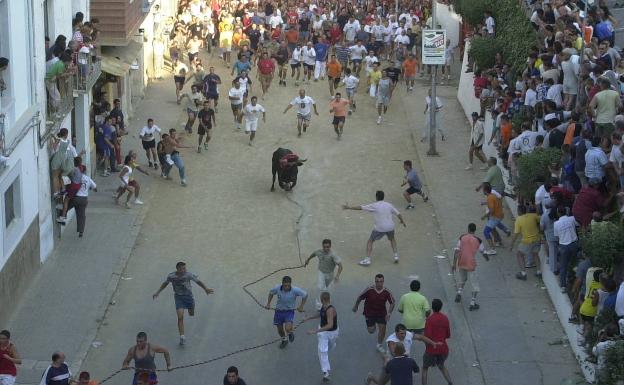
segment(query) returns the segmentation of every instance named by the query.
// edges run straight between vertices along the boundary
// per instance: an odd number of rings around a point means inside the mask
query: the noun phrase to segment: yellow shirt
[[[382,75],[381,71],[372,71],[369,75],[369,80],[371,84],[373,84],[377,85],[379,82],[382,76]]]
[[[514,233],[518,234],[522,234],[522,238],[521,242],[525,244],[530,244],[536,242],[540,240],[540,236],[539,225],[540,220],[539,216],[535,213],[528,213],[518,217],[515,222]]]
[[[589,286],[588,294],[584,299],[579,311],[581,315],[591,317],[595,317],[597,314],[597,306],[593,306],[592,302],[592,298],[595,291],[601,288],[601,285],[599,281],[592,281]]]

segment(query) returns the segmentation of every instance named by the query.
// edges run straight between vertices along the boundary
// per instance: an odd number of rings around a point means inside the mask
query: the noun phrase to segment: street
[[[451,321],[450,354],[447,365],[455,384],[559,384],[563,378],[573,378],[578,367],[566,345],[547,345],[563,336],[547,296],[533,276],[526,283],[513,280],[515,261],[509,252],[501,253],[488,263],[480,258],[481,310],[469,314],[466,299],[463,304],[453,303],[454,291],[449,262],[456,239],[472,221],[482,233],[480,194],[473,192],[482,173],[463,171],[469,130],[454,95],[455,87],[440,87],[438,93],[446,102],[443,122],[449,139],[438,143],[439,158],[423,158],[428,147],[418,142],[428,83],[420,80],[411,95],[400,82],[383,123],[377,126],[373,99],[368,96],[362,83],[357,94],[358,110],[347,118],[342,141],[336,140],[328,105],[330,98],[326,80],[302,86],[316,102],[320,116],[313,115],[309,130],[297,139],[295,111],[281,113],[298,91],[289,77],[286,87],[279,87],[275,79],[266,99],[257,101],[267,109],[267,123],[260,122],[254,147],[247,146],[248,137],[234,125],[227,97],[231,76],[216,56],[203,62],[214,63],[223,81],[217,121],[208,150],[196,153],[197,135],[184,136],[183,143],[191,148],[180,150],[186,165],[188,187],[180,186],[176,168],[172,172],[173,181],[160,179],[157,172],[137,177],[140,182],[150,179],[146,213],[121,278],[104,318],[98,320],[97,336],[81,367],[99,380],[120,368],[128,348],[133,346],[137,332],[146,331],[149,341],[170,349],[173,367],[195,363],[277,339],[272,312],[260,307],[242,288],[277,269],[298,266],[327,238],[332,239],[334,252],[343,258],[344,272],[332,291],[332,301],[337,310],[340,330],[336,349],[330,352],[333,384],[362,384],[368,372],[380,373],[382,357],[375,349],[376,336],[367,334],[363,315],[350,311],[357,296],[380,272],[397,300],[408,291],[411,279],[421,279],[421,292],[430,300],[440,298]],[[247,351],[210,363],[159,374],[160,384],[219,384],[229,365],[237,366],[247,384],[316,384],[322,382],[315,337],[304,333],[318,325],[311,320],[296,329],[296,340],[282,351],[274,344]],[[374,221],[369,212],[341,210],[342,204],[356,205],[375,202],[375,190],[385,190],[387,200],[402,212],[408,227],[396,226],[400,262],[394,265],[388,240],[376,241],[371,267],[358,266]],[[185,316],[187,344],[179,347],[173,295],[169,287],[154,301],[152,295],[180,260],[216,293],[208,296],[195,285],[196,317]],[[135,136],[148,116],[165,131],[172,122],[183,132],[183,109],[176,104],[171,76],[152,85],[130,129]],[[286,274],[293,277],[293,284],[309,292],[306,314],[313,314],[316,289],[316,261],[306,267],[279,272],[247,287],[256,300],[264,305],[268,292]],[[279,147],[289,148],[308,161],[299,169],[299,182],[293,192],[271,191],[271,153]],[[415,210],[406,210],[401,185],[404,175],[402,161],[411,158],[431,199],[427,204],[414,194]],[[121,372],[106,384],[130,384],[131,372]],[[411,353],[421,365],[425,345],[416,341]],[[429,370],[429,385],[446,383],[437,369]],[[31,351],[37,342],[16,334],[16,343]],[[388,336],[401,318],[395,310],[388,324]],[[259,95],[259,85],[253,72],[254,90],[250,95]],[[155,359],[159,368],[165,368],[161,355]],[[139,162],[146,163],[145,154],[140,150]],[[112,188],[99,193],[109,197]],[[43,360],[51,351],[39,354]],[[507,212],[506,223],[513,223]],[[296,323],[304,316],[297,313]]]

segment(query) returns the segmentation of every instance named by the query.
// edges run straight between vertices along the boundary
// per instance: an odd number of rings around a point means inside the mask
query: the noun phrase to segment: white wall
[[[437,3],[437,24],[441,25],[443,29],[447,29],[447,38],[451,40],[451,46],[458,46],[460,35],[460,25],[461,17],[450,10],[449,6]]]
[[[86,21],[90,20],[90,10],[89,3],[90,5],[90,0],[71,0],[72,5],[71,10],[72,8],[72,17],[78,12],[82,12],[85,16],[84,20]]]
[[[47,33],[52,43],[58,35],[61,34],[66,35],[68,43],[72,35],[72,19],[73,17],[72,0],[47,0],[48,28]]]

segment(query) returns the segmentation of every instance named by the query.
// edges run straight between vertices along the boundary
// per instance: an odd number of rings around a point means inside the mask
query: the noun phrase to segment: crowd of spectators
[[[541,215],[540,226],[547,246],[544,250],[550,270],[559,277],[560,291],[569,293],[574,308],[569,321],[582,324],[579,331],[583,336],[579,343],[586,344],[596,317],[611,312],[610,321],[600,332],[597,346],[586,346],[598,356],[599,370],[604,361],[604,342],[617,339],[617,320],[624,318],[624,286],[621,266],[592,266],[588,251],[581,248],[579,239],[582,234],[594,231],[607,220],[621,226],[624,212],[624,159],[622,143],[624,132],[624,112],[622,101],[624,82],[621,53],[614,44],[616,21],[603,0],[590,7],[583,1],[564,0],[536,1],[526,4],[530,21],[537,32],[538,40],[527,56],[525,68],[514,73],[502,54],[497,53],[493,68],[476,68],[474,75],[474,96],[480,99],[481,110],[477,115],[491,114],[493,124],[488,143],[495,145],[504,166],[509,172],[507,187],[517,185],[519,174],[518,160],[534,152],[553,148],[561,150],[561,158],[549,166],[550,176],[540,181],[535,196],[519,196],[517,204],[525,211]],[[492,15],[486,11],[482,24],[475,29],[482,37],[494,34]]]

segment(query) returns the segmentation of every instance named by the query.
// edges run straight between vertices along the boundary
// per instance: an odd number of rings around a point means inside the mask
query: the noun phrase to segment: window
[[[5,228],[9,228],[9,227],[15,220],[19,218],[20,214],[20,208],[19,201],[20,197],[19,192],[19,184],[20,180],[18,176],[14,181],[4,193],[4,206]]]

